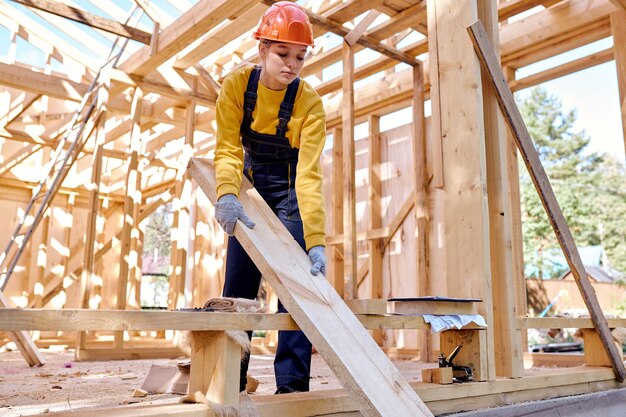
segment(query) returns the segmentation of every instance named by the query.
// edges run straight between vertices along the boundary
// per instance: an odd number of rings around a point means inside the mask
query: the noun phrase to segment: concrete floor
[[[447,414],[448,417],[626,417],[626,388],[561,398],[516,404],[509,406],[451,414]]]

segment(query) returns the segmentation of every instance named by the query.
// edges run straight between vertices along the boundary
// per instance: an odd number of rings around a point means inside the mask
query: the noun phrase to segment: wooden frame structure
[[[521,228],[516,150],[465,29],[479,18],[498,55],[509,87],[515,91],[610,61],[616,62],[623,126],[626,120],[626,7],[621,0],[343,0],[312,0],[305,2],[317,41],[302,73],[323,97],[327,113],[327,126],[332,145],[323,158],[329,219],[327,243],[328,279],[343,299],[384,298],[395,296],[441,295],[483,299],[478,310],[490,326],[481,334],[485,380],[525,377],[523,343],[528,323],[522,271]],[[209,201],[194,190],[186,171],[190,157],[212,157],[215,129],[215,104],[221,78],[237,65],[258,60],[250,32],[272,0],[242,0],[128,1],[125,9],[110,1],[92,1],[85,11],[66,1],[8,0],[0,2],[0,24],[9,36],[7,53],[0,60],[0,207],[12,220],[0,226],[0,243],[3,247],[42,174],[40,169],[69,126],[71,116],[106,58],[100,52],[128,43],[116,67],[102,70],[107,92],[97,105],[103,112],[88,141],[25,249],[15,272],[0,295],[3,307],[109,309],[131,310],[140,308],[142,235],[147,217],[168,201],[174,206],[170,285],[168,303],[170,309],[202,304],[207,297],[220,295],[225,238],[211,216]],[[77,354],[82,360],[106,356],[97,335],[115,331],[112,356],[178,355],[175,336],[164,327],[154,348],[137,347],[137,332],[74,327],[69,335],[46,329],[35,342],[77,336]],[[383,347],[412,349],[423,362],[435,359],[441,342],[422,328],[401,340],[396,330],[373,329],[373,338]],[[515,70],[613,35],[614,46],[519,80]],[[386,115],[409,108],[406,126],[381,132]],[[355,125],[369,128],[365,140],[355,140]],[[30,348],[30,358],[37,354],[25,327],[20,330]],[[432,116],[425,117],[424,102],[430,99]]]

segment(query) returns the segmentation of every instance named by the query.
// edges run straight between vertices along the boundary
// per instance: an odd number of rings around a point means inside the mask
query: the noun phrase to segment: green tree
[[[575,131],[573,126],[576,120],[576,111],[565,112],[559,99],[541,88],[535,88],[519,102],[521,112],[538,152],[565,218],[571,230],[577,245],[581,246],[603,244],[614,268],[625,267],[624,211],[626,207],[623,189],[626,178],[623,165],[609,159],[603,155],[586,152],[590,139],[583,131]],[[568,269],[551,257],[558,249],[558,243],[530,177],[524,168],[520,168],[520,185],[521,191],[525,270],[527,276],[542,277],[557,277]]]

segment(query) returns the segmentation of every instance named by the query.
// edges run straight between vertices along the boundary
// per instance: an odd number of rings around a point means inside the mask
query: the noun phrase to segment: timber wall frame
[[[526,305],[523,279],[517,160],[512,138],[506,132],[494,98],[481,81],[479,64],[464,29],[480,17],[493,44],[499,45],[500,62],[513,92],[596,65],[615,60],[623,121],[626,127],[626,4],[621,0],[417,0],[333,1],[306,2],[318,42],[301,75],[319,79],[316,88],[326,104],[328,132],[333,138],[326,188],[329,218],[327,245],[329,278],[343,298],[384,298],[388,296],[442,295],[483,298],[480,312],[487,318],[487,372],[491,381],[497,376],[522,377]],[[99,13],[84,12],[58,1],[6,1],[0,1],[0,22],[11,38],[7,55],[0,58],[0,153],[0,205],[15,218],[29,199],[39,172],[66,127],[74,105],[81,100],[103,59],[88,51],[108,50],[117,34],[132,40],[117,68],[106,72],[110,91],[105,115],[33,238],[5,292],[10,303],[27,307],[138,308],[143,220],[167,201],[175,207],[169,308],[202,304],[207,297],[220,295],[224,237],[216,223],[197,208],[209,204],[185,175],[188,160],[194,156],[210,157],[214,146],[214,111],[221,78],[244,60],[257,62],[249,32],[272,1],[242,0],[167,1],[170,11],[138,0],[151,22],[137,24],[137,12],[128,20],[131,0],[124,11],[112,1],[98,2]],[[391,112],[411,106],[410,139],[405,142],[406,166],[400,170],[408,179],[401,190],[389,191],[385,170],[389,141],[405,132],[380,132],[380,119]],[[514,70],[613,35],[615,46],[518,80]],[[384,267],[401,234],[412,241],[411,253],[402,254],[412,260],[410,293],[393,286]],[[440,344],[422,329],[411,345],[423,360],[434,359]],[[44,54],[36,65],[21,59],[25,43]],[[353,126],[368,121],[368,141],[354,141]],[[381,54],[370,62],[355,65],[358,52],[368,48]],[[328,80],[321,74],[334,63],[343,67],[343,75]],[[365,196],[354,173],[365,168],[368,178]],[[538,6],[545,9],[509,24],[509,18]],[[401,193],[390,206],[394,212],[383,217],[383,207],[391,193]],[[365,203],[367,224],[357,220],[356,205]],[[0,230],[0,246],[10,238],[11,223]],[[372,335],[380,345],[391,334],[378,329]],[[425,119],[422,104],[430,98],[433,116]],[[383,76],[361,87],[356,83],[382,71]],[[75,43],[57,35],[50,27],[60,27]],[[125,346],[121,332],[116,333],[116,348]],[[79,350],[92,335],[79,337]],[[70,25],[64,17],[79,21],[82,26]],[[354,156],[365,149],[367,161]],[[333,43],[327,32],[344,39]],[[33,5],[33,13],[15,3]],[[383,13],[389,20],[375,20]]]

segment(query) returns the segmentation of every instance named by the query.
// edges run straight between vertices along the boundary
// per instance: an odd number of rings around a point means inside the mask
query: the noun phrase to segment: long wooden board
[[[620,354],[612,340],[611,334],[605,317],[599,304],[594,290],[590,283],[571,232],[563,215],[557,200],[522,117],[516,104],[512,93],[506,82],[501,68],[482,23],[478,21],[468,27],[468,31],[479,59],[487,73],[496,93],[499,105],[512,132],[518,148],[541,200],[565,257],[587,307],[594,325],[600,336],[607,353],[611,361],[617,380],[622,383],[626,376],[626,370]]]
[[[235,235],[273,288],[296,322],[309,338],[358,405],[363,416],[413,417],[433,415],[368,333],[325,278],[321,275],[313,276],[310,272],[310,261],[305,253],[248,181],[244,177],[239,198],[246,212],[256,223],[254,230],[238,224],[235,228]],[[190,174],[211,201],[215,203],[215,172],[211,160],[192,158],[189,167]]]

